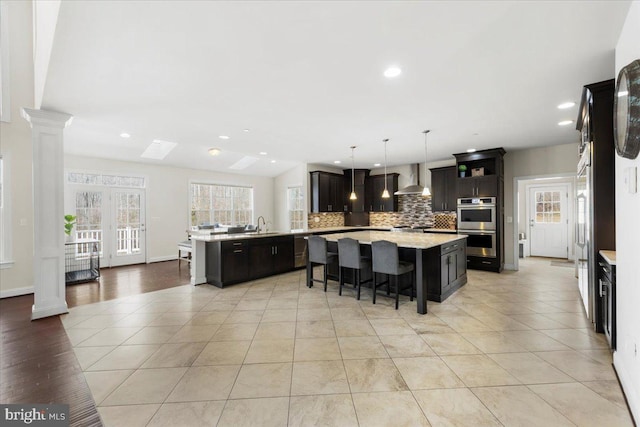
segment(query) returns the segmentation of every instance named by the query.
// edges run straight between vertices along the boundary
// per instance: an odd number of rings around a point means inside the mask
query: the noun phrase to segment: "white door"
[[[96,187],[90,186],[67,186],[65,213],[76,215],[76,224],[74,230],[76,240],[99,240],[100,266],[105,267],[126,265],[146,262],[145,240],[145,231],[144,190]]]
[[[531,256],[536,256],[562,258],[568,258],[568,198],[569,186],[565,185],[543,186],[529,186],[529,235]]]
[[[144,207],[144,193],[142,190],[128,189],[113,189],[111,196],[113,221],[111,225],[112,229],[111,236],[113,240],[113,250],[111,254],[111,266],[116,266],[140,263],[146,262],[145,240],[145,227],[144,220],[145,216]]]

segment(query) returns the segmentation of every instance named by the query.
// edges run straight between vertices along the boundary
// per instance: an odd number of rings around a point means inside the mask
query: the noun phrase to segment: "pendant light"
[[[354,151],[356,147],[357,146],[351,146],[352,154],[351,159],[352,157],[352,190],[349,199],[352,200],[357,200],[357,196],[355,192],[355,181],[354,176],[355,178],[354,159]]]
[[[383,199],[387,199],[391,197],[387,188],[387,143],[390,139],[385,139],[383,140],[384,144],[384,165],[385,169],[384,174],[384,189],[381,196]]]
[[[427,175],[428,171],[427,166],[427,134],[431,131],[429,130],[425,130],[422,132],[425,136],[425,140],[424,144],[425,148],[425,184],[424,188],[422,192],[422,196],[427,197],[431,196],[431,194],[429,188],[426,184],[427,180]]]

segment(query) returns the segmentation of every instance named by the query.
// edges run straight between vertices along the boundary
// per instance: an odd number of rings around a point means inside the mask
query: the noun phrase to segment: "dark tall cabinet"
[[[370,193],[369,186],[369,176],[370,170],[366,169],[356,169],[353,171],[354,183],[353,187],[357,196],[357,200],[350,200],[349,198],[352,187],[352,169],[344,169],[344,199],[347,206],[347,212],[358,213],[366,212],[368,207],[367,205],[368,193]]]
[[[580,293],[587,302],[585,309],[596,330],[600,333],[605,329],[603,325],[602,294],[598,281],[598,266],[597,257],[600,250],[615,250],[615,152],[613,140],[613,127],[614,79],[584,86],[576,129],[581,133],[579,148],[580,157],[577,180],[577,205],[578,228],[576,247]]]
[[[456,181],[457,175],[457,169],[454,165],[449,167],[435,168],[431,169],[431,191],[432,195],[431,199],[432,209],[433,212],[452,211],[456,211],[457,195],[457,185]]]
[[[464,178],[458,174],[457,183],[458,198],[496,197],[495,212],[495,230],[481,230],[464,232],[470,236],[466,244],[468,248],[474,246],[485,248],[489,245],[495,245],[495,256],[479,256],[467,255],[467,268],[501,272],[504,267],[504,162],[503,157],[506,151],[502,148],[497,148],[467,153],[454,154],[458,167],[464,164],[467,168]],[[486,237],[487,232],[495,232],[495,241]]]

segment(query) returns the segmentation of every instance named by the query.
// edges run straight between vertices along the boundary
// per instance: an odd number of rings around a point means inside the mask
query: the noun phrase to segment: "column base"
[[[66,302],[62,304],[46,307],[36,307],[35,304],[32,307],[32,313],[31,320],[35,320],[56,315],[68,313],[68,308]]]

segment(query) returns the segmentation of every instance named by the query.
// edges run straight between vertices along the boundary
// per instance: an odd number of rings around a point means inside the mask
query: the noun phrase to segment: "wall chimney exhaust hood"
[[[420,183],[420,175],[419,171],[420,167],[418,163],[414,165],[411,165],[410,176],[410,182],[417,182],[417,184],[411,184],[395,192],[394,195],[401,195],[422,194],[424,187]]]

